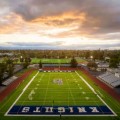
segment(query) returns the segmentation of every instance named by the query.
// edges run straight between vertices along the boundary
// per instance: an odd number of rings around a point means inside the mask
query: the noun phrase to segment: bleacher
[[[117,87],[120,86],[120,78],[115,76],[115,73],[107,71],[107,72],[103,74],[98,76],[99,79],[105,83],[113,87]]]
[[[23,66],[21,65],[15,65],[14,68],[14,73],[15,73],[23,69]]]
[[[5,80],[2,84],[7,86],[8,85],[12,83],[12,82],[18,78],[19,77],[14,76],[10,77],[10,78]]]
[[[112,73],[109,72],[107,72],[103,74],[98,77],[102,78],[106,76],[108,76]]]
[[[113,82],[112,85],[114,87],[118,86],[119,84],[120,86],[120,79],[119,81]]]

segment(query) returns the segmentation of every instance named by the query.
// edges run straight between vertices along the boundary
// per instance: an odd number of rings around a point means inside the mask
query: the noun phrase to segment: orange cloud
[[[39,34],[40,36],[44,36],[50,38],[48,37],[55,38],[61,38],[74,37],[78,36],[79,37],[83,36],[88,37],[90,37],[91,28],[89,29],[90,28],[86,29],[80,27],[83,26],[84,26],[85,23],[88,22],[87,16],[88,17],[85,13],[79,13],[76,11],[70,11],[61,14],[49,16],[43,16],[30,21],[25,21],[20,15],[13,13],[12,13],[8,15],[3,18],[4,20],[8,21],[7,24],[2,25],[0,28],[0,34],[10,34],[14,33],[27,34]],[[91,24],[99,24],[99,22],[98,20],[90,19]],[[94,27],[93,30],[95,30],[99,29],[98,27]]]
[[[16,14],[12,13],[6,16],[3,16],[5,17],[1,19],[8,21],[6,22],[8,23],[3,23],[5,24],[1,25],[0,30],[0,34],[9,34],[19,32],[21,30],[25,23],[25,21],[23,21],[22,17]]]
[[[31,21],[33,23],[37,23],[35,24],[39,23],[52,26],[59,27],[64,27],[70,25],[72,24],[70,23],[76,23],[74,22],[81,24],[86,21],[86,14],[85,13],[81,13],[73,12],[69,11],[71,12],[66,12],[62,14],[51,16],[45,16],[37,18]]]
[[[63,32],[68,31],[74,30],[75,29],[84,22],[86,21],[86,14],[84,13],[79,13],[79,14],[76,12],[65,12],[65,13],[57,15],[51,16],[46,16],[37,18],[31,21],[25,21],[21,16],[14,13],[11,13],[11,14],[4,17],[3,19],[8,21],[8,23],[4,25],[0,28],[0,34],[9,34],[16,33],[37,34],[43,35],[54,34],[52,35],[59,33],[63,34]],[[51,33],[48,32],[52,30],[54,31]]]

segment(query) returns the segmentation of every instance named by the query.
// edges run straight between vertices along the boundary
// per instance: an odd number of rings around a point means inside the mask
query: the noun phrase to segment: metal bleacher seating
[[[108,84],[113,87],[115,87],[120,86],[120,78],[119,78],[114,75],[116,74],[111,72],[107,72],[103,74],[98,76],[99,79],[104,82]]]
[[[12,83],[12,82],[18,78],[19,77],[13,76],[3,82],[2,84],[7,86],[8,85]]]
[[[112,73],[109,72],[107,72],[99,76],[101,78],[108,76]]]
[[[118,87],[116,86],[120,85],[120,80],[117,81],[112,83],[113,88],[114,87]]]

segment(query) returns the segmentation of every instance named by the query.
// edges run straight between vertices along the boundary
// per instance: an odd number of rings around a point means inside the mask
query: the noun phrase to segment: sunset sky
[[[100,49],[120,49],[120,0],[0,0],[0,49],[6,48],[15,49],[71,49]]]

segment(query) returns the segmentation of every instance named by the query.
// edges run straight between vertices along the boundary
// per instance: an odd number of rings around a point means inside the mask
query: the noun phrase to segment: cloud
[[[51,49],[52,46],[52,49],[61,49],[62,48],[62,44],[65,42],[61,41],[58,41],[56,42],[47,43],[41,42],[31,42],[33,43],[29,42],[24,43],[22,42],[11,42],[1,43],[0,45],[0,49],[6,48],[7,49]]]
[[[62,41],[58,42],[56,42],[48,43],[41,42],[33,43],[35,42],[31,43],[28,42],[24,43],[17,42],[11,43],[13,42],[7,42],[3,44],[0,44],[0,49],[41,49],[39,50],[47,49],[51,49],[51,48],[56,50],[60,49],[71,50],[69,49],[82,50],[87,50],[91,49],[89,50],[95,49],[95,50],[100,48],[102,47],[104,49],[120,49],[120,43],[118,44],[103,44],[105,45],[101,44],[95,44],[97,45],[91,44],[86,44],[88,45],[84,44],[74,44],[66,46],[66,45],[64,46],[63,44],[65,43]]]
[[[119,33],[120,29],[120,6],[120,1],[118,0],[12,0],[12,2],[9,0],[4,0],[0,1],[0,34],[38,34],[41,38],[46,37],[50,41],[53,39],[57,39],[53,46],[62,45],[63,45],[63,42],[61,42],[57,41],[58,39],[62,39],[60,41],[65,38],[64,42],[70,39],[79,38],[79,39],[84,38],[89,40],[96,39],[96,41],[106,41],[111,40],[113,44],[117,44],[119,43],[115,41],[120,39],[120,31]],[[104,43],[103,47],[103,49],[105,44],[108,49],[109,47]],[[44,42],[47,39],[43,39]],[[29,44],[26,45],[30,46]],[[53,47],[52,44],[51,47]],[[37,38],[36,41],[38,40]],[[101,43],[100,46],[101,48]]]
[[[88,34],[102,34],[110,32],[118,32],[120,29],[120,15],[119,17],[120,11],[120,1],[116,0],[73,0],[66,0],[62,1],[58,0],[24,0],[26,1],[13,0],[13,2],[12,2],[8,0],[5,2],[0,2],[5,5],[2,5],[5,6],[6,4],[7,8],[9,6],[10,11],[22,16],[25,21],[30,21],[38,19],[44,18],[45,22],[43,22],[47,25],[51,25],[58,26],[73,23],[74,21],[74,23],[78,22],[79,19],[76,19],[76,17],[83,13],[86,15],[86,19],[81,26],[81,23],[78,30],[82,32],[84,32]],[[71,17],[69,15],[67,19],[65,19],[61,20],[60,15],[65,14],[67,15],[68,11],[69,13],[71,11],[75,13],[75,14],[71,20]],[[55,19],[57,20],[53,20],[47,21],[49,17],[53,18],[55,17],[57,16],[59,17]]]

